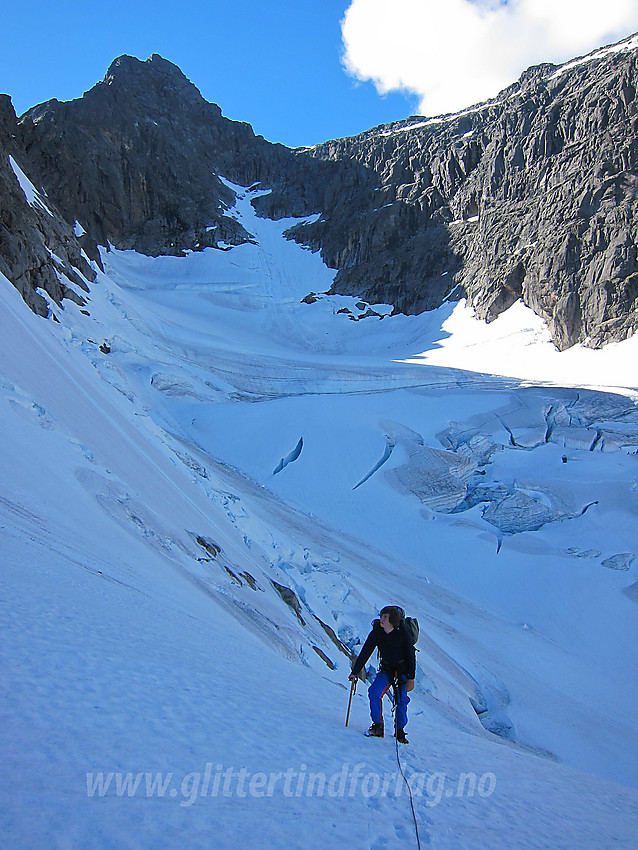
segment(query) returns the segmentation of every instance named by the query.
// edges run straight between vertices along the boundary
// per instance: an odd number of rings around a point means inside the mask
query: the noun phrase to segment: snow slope
[[[256,243],[169,259],[110,251],[85,307],[51,305],[59,323],[33,316],[8,281],[1,279],[0,341],[3,465],[1,492],[3,644],[1,707],[4,761],[0,831],[6,847],[19,848],[380,847],[416,846],[414,825],[392,738],[369,742],[360,733],[369,724],[364,685],[358,688],[348,729],[344,727],[350,659],[380,606],[394,600],[420,619],[419,669],[401,763],[412,788],[421,844],[439,848],[594,848],[635,846],[638,773],[635,545],[638,507],[636,381],[613,365],[631,358],[633,340],[603,352],[548,352],[542,331],[520,304],[489,326],[479,326],[461,304],[417,317],[391,316],[389,307],[326,294],[334,274],[315,255],[282,237],[290,223],[257,219],[249,202],[255,193],[237,188],[236,214]],[[593,392],[590,386],[624,388],[621,393]]]

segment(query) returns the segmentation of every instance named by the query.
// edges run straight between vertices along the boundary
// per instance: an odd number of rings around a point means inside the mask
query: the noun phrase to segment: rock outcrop
[[[86,232],[84,247],[96,258],[95,245],[133,248],[148,254],[173,254],[210,247],[228,248],[252,238],[228,212],[234,194],[222,177],[245,186],[257,183],[271,191],[253,201],[261,215],[276,218],[321,213],[317,219],[291,228],[289,236],[321,252],[326,264],[338,270],[333,291],[361,296],[369,303],[391,303],[397,312],[417,313],[464,296],[488,322],[520,298],[546,321],[559,349],[581,342],[594,346],[629,336],[638,327],[638,38],[560,68],[549,65],[534,67],[492,101],[458,114],[433,119],[413,118],[311,148],[292,150],[256,137],[249,125],[226,119],[173,64],[155,55],[145,62],[124,56],[114,62],[103,81],[75,102],[50,101],[29,111],[20,121],[16,139],[33,169],[28,176],[45,190],[68,223],[78,221]]]
[[[638,212],[638,39],[632,38],[617,48],[558,69],[550,64],[531,69],[496,99],[458,115],[429,120],[415,119],[375,129],[358,137],[329,142],[312,150],[313,155],[326,161],[355,162],[376,179],[375,202],[361,207],[361,192],[346,185],[335,201],[321,199],[322,221],[296,231],[295,236],[322,250],[326,261],[339,269],[334,289],[393,304],[398,311],[418,312],[465,293],[481,317],[489,321],[520,298],[546,321],[560,350],[580,341],[595,346],[630,335],[638,325],[638,271],[636,241]]]
[[[16,116],[8,96],[0,94],[0,196],[2,200],[0,208],[0,271],[11,281],[34,312],[43,316],[49,315],[49,306],[46,298],[39,290],[47,294],[59,306],[65,297],[80,304],[85,303],[81,293],[95,277],[74,231],[64,219],[43,190],[38,191],[28,180],[25,171],[33,172],[33,168],[19,142],[19,131]]]
[[[174,65],[154,55],[145,64],[125,55],[112,64],[103,81],[78,100],[66,103],[50,101],[29,111],[21,120],[21,134],[27,153],[36,166],[36,174],[68,220],[77,220],[99,245],[135,249],[146,254],[178,254],[185,248],[240,244],[250,238],[237,222],[223,214],[235,196],[217,177],[216,157],[225,164],[247,145],[259,147],[250,126],[222,118],[220,108],[206,102],[195,88]]]

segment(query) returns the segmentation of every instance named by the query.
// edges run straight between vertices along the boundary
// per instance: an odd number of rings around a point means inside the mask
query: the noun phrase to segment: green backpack
[[[404,609],[398,606],[396,606],[401,615],[402,620],[401,624],[405,630],[413,645],[416,645],[419,635],[419,624],[417,619],[412,617],[406,617]]]

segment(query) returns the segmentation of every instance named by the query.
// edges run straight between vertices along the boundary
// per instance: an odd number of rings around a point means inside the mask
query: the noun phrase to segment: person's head
[[[387,633],[400,626],[401,621],[401,615],[399,609],[395,606],[385,606],[380,612],[380,621],[381,625]]]

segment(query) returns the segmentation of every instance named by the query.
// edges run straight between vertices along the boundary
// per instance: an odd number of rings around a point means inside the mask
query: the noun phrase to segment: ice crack
[[[273,472],[273,476],[282,471],[285,467],[299,458],[303,447],[303,437],[301,437],[298,442],[294,450],[288,454],[285,458],[282,458]]]

